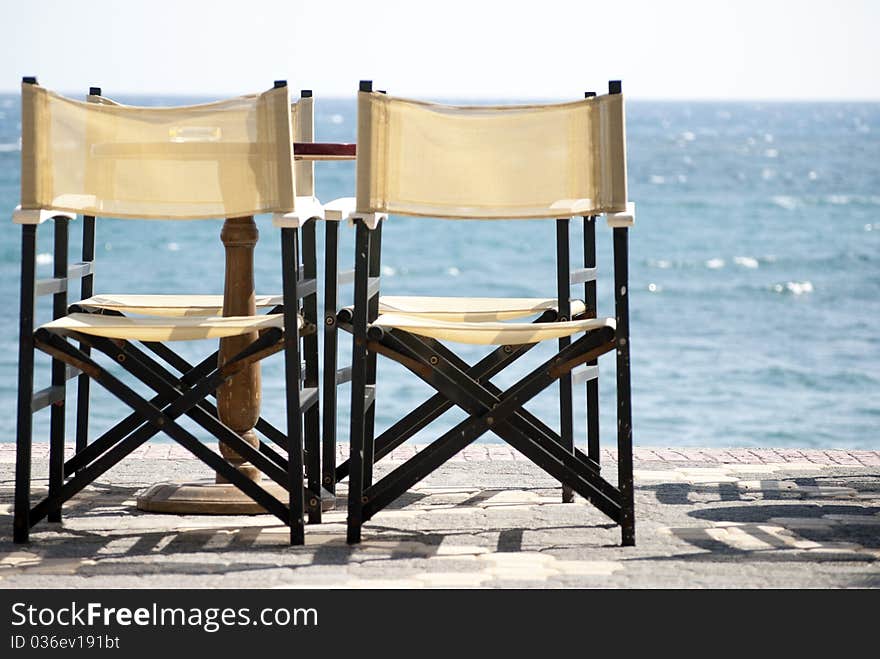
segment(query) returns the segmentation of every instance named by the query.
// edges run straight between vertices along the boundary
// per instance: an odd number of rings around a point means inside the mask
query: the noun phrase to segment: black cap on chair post
[[[359,86],[359,91],[364,92],[372,92],[372,80],[361,80]]]
[[[608,83],[609,94],[622,94],[622,85],[620,80],[613,80]]]
[[[311,98],[313,95],[313,91],[309,89],[304,89],[300,91],[300,97],[303,98]]]
[[[26,76],[22,78],[22,83],[25,84],[37,84],[37,78],[34,76]]]
[[[287,81],[285,80],[275,80],[273,86],[273,88],[277,89],[279,88],[283,88],[287,86]]]
[[[89,95],[92,96],[98,96],[102,95],[102,91],[101,87],[99,87],[93,86],[89,88]]]

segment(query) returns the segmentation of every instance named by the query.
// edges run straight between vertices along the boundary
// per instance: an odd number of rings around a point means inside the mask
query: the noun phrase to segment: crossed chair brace
[[[70,305],[70,313],[33,330],[33,307],[22,310],[20,379],[33,381],[33,348],[52,356],[54,388],[68,373],[97,382],[134,411],[64,463],[63,442],[63,406],[54,405],[51,438],[49,496],[30,507],[30,442],[18,443],[15,538],[19,542],[27,541],[29,528],[43,519],[61,521],[61,505],[159,432],[165,433],[291,528],[291,543],[303,543],[303,513],[308,489],[311,513],[320,519],[320,487],[310,483],[303,489],[304,455],[300,412],[317,407],[317,390],[301,390],[300,338],[316,335],[315,322],[305,323],[293,301],[241,326],[261,333],[251,345],[220,365],[215,352],[194,367],[156,341],[144,341],[144,345],[157,351],[179,366],[181,373],[174,374],[127,339],[113,338],[113,329],[125,324],[122,314],[84,313],[79,305]],[[206,400],[223,384],[247,366],[284,350],[289,420],[284,434],[262,419],[257,428],[274,441],[286,456],[262,442],[257,450],[217,419],[217,408]],[[289,492],[289,500],[283,503],[247,477],[178,423],[178,419],[185,415]],[[297,229],[281,228],[284,300],[302,300],[296,266],[299,242]],[[92,358],[91,350],[102,353],[155,392],[148,400]],[[20,389],[19,434],[28,429],[34,405],[30,385]],[[24,226],[24,264],[34,263],[36,225]],[[23,266],[23,302],[34,299],[34,277],[27,277]],[[68,218],[55,216],[56,234],[67,231]],[[102,328],[104,318],[109,321],[105,336],[88,333]],[[310,454],[318,459],[317,445]],[[163,328],[170,323],[159,321],[156,325]],[[76,331],[80,322],[86,331]]]
[[[351,381],[352,366],[338,367],[338,331],[340,327],[351,330],[352,311],[350,307],[339,310],[339,286],[354,282],[354,270],[339,272],[339,223],[330,221],[326,225],[325,248],[324,342],[322,458],[322,485],[335,493],[335,485],[349,476],[350,460],[346,458],[337,465],[335,457],[337,408],[337,386]],[[487,317],[495,318],[501,315],[512,318],[539,314],[534,322],[539,324],[568,319],[595,318],[597,305],[596,278],[596,216],[585,216],[583,228],[584,267],[567,272],[562,265],[569,262],[569,219],[557,220],[558,297],[554,299],[480,299],[479,303]],[[598,367],[595,359],[573,370],[573,377],[562,375],[560,398],[561,438],[565,446],[574,446],[572,385],[586,383],[587,456],[598,472],[600,460],[599,432]],[[374,462],[382,459],[455,406],[443,393],[436,393],[372,440]],[[491,379],[534,347],[534,343],[500,346],[465,371],[473,380],[491,385]],[[381,313],[399,311],[420,313],[456,309],[456,300],[447,298],[409,298],[397,296],[380,296],[379,307]],[[377,258],[381,250],[377,247],[372,250],[374,258],[370,268],[371,286],[375,286],[380,274]],[[567,299],[567,288],[579,284],[584,286],[584,301]],[[369,415],[375,396],[375,386],[367,385],[365,405]],[[573,494],[568,486],[563,486],[563,502],[570,502]],[[381,225],[372,233],[372,240],[377,246],[381,238]],[[561,348],[569,344],[570,338],[559,338]],[[425,300],[432,304],[426,309]]]
[[[299,229],[299,235],[282,239],[298,241],[301,237],[302,264],[296,278],[296,299],[301,302],[301,321],[300,336],[302,340],[301,381],[299,407],[303,415],[304,445],[303,451],[307,482],[306,505],[309,523],[320,523],[322,510],[327,501],[326,492],[322,492],[319,480],[320,469],[318,373],[317,314],[317,284],[316,229],[314,221],[307,221]],[[87,297],[83,290],[83,300],[67,308],[69,312],[124,317],[123,310],[138,313],[162,313],[192,317],[219,315],[222,310],[222,296],[101,295]],[[87,435],[90,379],[86,374],[78,377],[76,451],[64,464],[64,476],[79,471],[130,433],[138,422],[139,416],[136,411],[89,443]],[[166,378],[190,386],[193,377],[205,372],[205,368],[218,363],[221,354],[217,350],[195,366],[165,344],[157,341],[140,341],[142,345],[178,372],[168,372],[164,366],[138,350],[138,358]],[[287,434],[261,416],[253,427],[264,439],[257,436],[259,452],[281,468],[286,468]],[[269,317],[284,314],[283,295],[256,296],[255,306]],[[204,400],[200,405],[210,414],[218,416],[217,407]],[[87,356],[90,346],[82,342],[81,346]],[[216,399],[216,390],[210,390],[207,395]],[[293,230],[282,229],[282,235]],[[94,218],[86,218],[86,222],[94,222]],[[130,344],[128,350],[137,350]],[[234,452],[234,446],[227,444]]]

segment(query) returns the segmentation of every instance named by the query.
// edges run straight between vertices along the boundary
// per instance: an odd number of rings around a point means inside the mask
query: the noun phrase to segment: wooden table
[[[217,473],[214,482],[178,483],[160,483],[151,487],[138,498],[138,508],[145,511],[184,514],[256,514],[264,511],[260,506]],[[220,235],[225,250],[225,276],[223,306],[223,316],[255,315],[254,250],[260,236],[253,216],[225,219]],[[261,403],[261,363],[255,362],[229,380],[217,390],[217,407],[220,420],[257,449],[260,443],[254,429],[260,415]],[[295,160],[353,160],[357,149],[354,144],[323,143],[294,143]],[[286,490],[270,481],[262,482],[259,470],[221,443],[220,451],[224,458],[250,479],[257,481],[283,502],[287,500]],[[219,360],[221,364],[257,339],[257,333],[220,339]]]

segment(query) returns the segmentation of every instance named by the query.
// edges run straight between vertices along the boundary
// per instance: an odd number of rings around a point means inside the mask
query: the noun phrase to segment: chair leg
[[[302,418],[300,402],[301,383],[300,370],[300,358],[297,303],[284,305],[285,334],[284,339],[285,382],[287,418],[288,458],[288,479],[289,489],[288,510],[291,545],[304,545],[304,511],[305,505],[304,488]],[[284,228],[282,232],[282,283],[285,302],[298,300],[297,285],[299,254],[298,234],[296,229]]]
[[[365,404],[364,427],[364,487],[370,487],[373,483],[373,470],[375,462],[375,421],[377,366],[377,354],[371,351],[367,356],[365,376],[365,393],[370,392],[369,402]],[[382,225],[381,223],[371,232],[369,246],[368,269],[369,278],[378,280],[381,275],[381,251]],[[377,291],[367,301],[367,322],[371,323],[378,317],[379,307],[379,296]]]
[[[304,514],[305,502],[303,482],[302,440],[301,427],[301,420],[298,408],[298,404],[291,401],[292,396],[288,395],[288,434],[291,444],[288,459],[289,496],[288,501],[288,521],[291,545],[304,545]],[[298,394],[294,388],[294,396],[298,397]]]
[[[557,299],[561,321],[567,321],[571,320],[569,267],[570,269],[569,219],[558,219],[556,223],[557,227]],[[560,431],[560,437],[563,447],[570,452],[574,453],[572,379],[569,372],[559,379]],[[562,503],[570,503],[574,501],[574,492],[570,486],[562,483]],[[558,344],[560,351],[566,348],[571,342],[571,338],[566,336],[559,339]]]
[[[13,542],[18,543],[25,543],[29,541],[30,518],[30,490],[31,468],[32,430],[32,415],[31,408],[33,373],[33,355],[31,351],[29,360],[20,360],[19,367],[19,392],[18,399],[16,453],[15,488],[15,498],[13,528]],[[32,383],[29,387],[26,382]]]
[[[572,378],[570,374],[566,374],[559,379],[560,409],[560,435],[564,449],[574,453],[573,422],[573,403]],[[570,503],[574,502],[574,492],[570,486],[563,484],[562,489],[562,503]],[[560,339],[559,345],[560,351],[571,343],[566,336],[564,341]]]
[[[63,484],[64,474],[65,430],[65,411],[66,395],[51,406],[50,415],[49,483],[49,497],[55,497]],[[66,388],[64,380],[66,367],[62,361],[52,359],[52,379],[53,387]],[[62,521],[62,509],[60,505],[50,511],[47,518],[49,522],[58,523]]]
[[[319,405],[317,401],[304,413],[304,435],[307,460],[305,469],[309,492],[308,509],[308,523],[313,524],[320,524],[322,520],[321,481],[321,445],[320,430]]]
[[[628,354],[625,358],[627,364],[618,376],[618,484],[621,494],[622,503],[621,522],[622,546],[635,546],[635,538],[634,491],[632,445],[631,405],[629,386],[629,359]],[[620,386],[623,380],[627,381],[626,386]]]
[[[365,467],[364,445],[365,441],[365,405],[367,366],[366,330],[367,326],[367,299],[371,232],[360,219],[356,224],[356,244],[354,306],[354,316],[352,320],[352,365],[350,427],[350,456],[347,532],[347,542],[352,545],[361,541],[361,528],[363,521],[363,502]]]
[[[361,528],[363,521],[362,505],[363,501],[365,461],[364,456],[365,422],[364,407],[365,395],[366,347],[355,345],[352,354],[351,412],[350,437],[348,509],[347,526],[347,542],[352,545],[361,541]]]
[[[587,444],[587,453],[598,465],[600,461],[599,404],[599,382],[598,377],[587,381],[586,386]],[[596,216],[585,216],[584,221],[583,234],[583,262],[585,268],[595,268],[597,264],[595,235],[596,227]],[[584,299],[587,309],[588,317],[595,318],[597,314],[597,286],[595,278],[584,282]],[[598,360],[587,361],[587,366],[598,366]]]
[[[88,444],[90,380],[87,375],[82,375],[77,378],[77,405],[75,439],[75,453],[85,450]],[[94,216],[83,216],[82,221],[83,226],[82,241],[82,261],[86,263],[93,263],[95,256],[95,236],[96,228]],[[94,274],[89,274],[82,277],[80,295],[81,299],[86,299],[92,296],[94,288]],[[87,356],[91,353],[87,346],[81,344],[80,348]]]
[[[51,405],[50,418],[49,480],[49,497],[55,497],[59,491],[63,483],[65,440],[65,397]],[[65,367],[64,363],[54,359],[52,363],[53,378],[52,376],[53,386],[65,387],[63,382]],[[60,505],[50,511],[47,518],[49,522],[58,523],[62,521],[62,510]],[[53,383],[56,381],[55,373],[60,369],[62,382],[59,386]]]
[[[305,362],[304,387],[318,391],[319,374],[318,353],[319,348],[317,331],[318,323],[317,278],[316,230],[315,222],[309,222],[301,230],[304,273],[305,279],[315,281],[315,292],[304,297],[302,311],[305,322],[316,329],[302,338],[302,347]],[[308,520],[310,524],[320,524],[322,515],[321,478],[321,440],[320,409],[317,397],[304,414],[304,438],[306,453],[306,476],[309,494],[307,503],[308,509]]]
[[[23,225],[22,230],[22,253],[19,340],[19,359],[16,449],[15,492],[13,528],[13,539],[15,543],[25,543],[29,541],[30,518],[30,491],[31,469],[33,378],[34,358],[33,330],[34,322],[34,302],[36,255],[36,225]]]
[[[375,462],[375,417],[376,401],[375,396],[376,386],[377,357],[376,353],[368,353],[366,361],[364,395],[365,399],[363,453],[364,453],[363,478],[364,487],[370,487],[373,483],[373,470]],[[367,395],[372,390],[372,396]]]
[[[66,389],[66,366],[61,360],[53,359],[51,363],[51,384],[54,390],[62,392],[61,397],[52,404],[50,414],[49,488],[49,497],[55,498],[63,483],[65,441]],[[62,279],[67,277],[69,225],[69,219],[57,217],[54,221],[54,277]],[[53,295],[53,319],[61,318],[67,314],[67,287]],[[60,505],[49,511],[48,522],[61,522],[62,511]]]
[[[19,353],[19,384],[17,417],[15,491],[14,522],[13,539],[15,543],[25,543],[29,541],[30,518],[30,496],[32,437],[32,424],[33,420],[31,407],[33,392],[33,374],[34,356],[32,342],[26,341],[31,345],[21,345]]]
[[[76,453],[83,451],[88,445],[88,432],[90,384],[88,376],[80,375],[77,379],[77,402],[75,438],[75,447]],[[86,346],[81,346],[81,350],[88,356],[89,350]]]
[[[331,495],[336,493],[336,436],[337,406],[338,327],[336,318],[338,302],[338,222],[326,222],[325,235],[324,333],[323,390],[322,463],[322,485]]]
[[[629,320],[628,307],[628,233],[626,228],[615,228],[613,234],[615,269],[615,295],[617,322],[616,335],[617,414],[618,428],[618,485],[621,495],[621,529],[623,546],[634,546],[635,540],[634,494],[632,442],[631,385]]]
[[[338,333],[335,327],[335,314],[332,319],[334,327],[325,329],[324,340],[323,404],[322,433],[322,485],[331,494],[336,494],[336,454],[337,390],[336,377],[337,365],[336,361]],[[328,312],[325,322],[331,318]]]
[[[629,348],[628,344],[617,350],[618,450],[618,486],[621,493],[621,529],[623,546],[635,546],[634,490],[633,469],[631,404],[630,381]]]
[[[597,378],[591,380],[586,383],[586,406],[587,428],[587,454],[598,464],[600,464],[599,421],[599,383]],[[594,366],[598,365],[598,361],[594,360],[586,364],[589,366]]]

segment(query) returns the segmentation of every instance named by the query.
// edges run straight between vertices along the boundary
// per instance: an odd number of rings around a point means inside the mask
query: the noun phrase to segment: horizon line
[[[638,102],[686,102],[699,103],[703,102],[750,103],[880,103],[880,97],[809,97],[805,96],[779,97],[730,97],[714,96],[678,97],[636,96],[627,100]],[[405,98],[422,97],[426,96],[445,102],[466,100],[481,101],[543,102],[570,101],[574,99],[567,96],[531,96],[499,95],[438,95],[404,94]],[[188,93],[176,91],[172,92],[152,91],[132,91],[124,90],[114,92],[114,96],[219,99],[230,98],[256,92],[200,92]],[[330,100],[355,100],[357,91],[349,95],[334,93],[322,94],[314,97]],[[20,89],[0,88],[0,95],[20,95]],[[67,90],[52,90],[73,98],[84,93]]]

